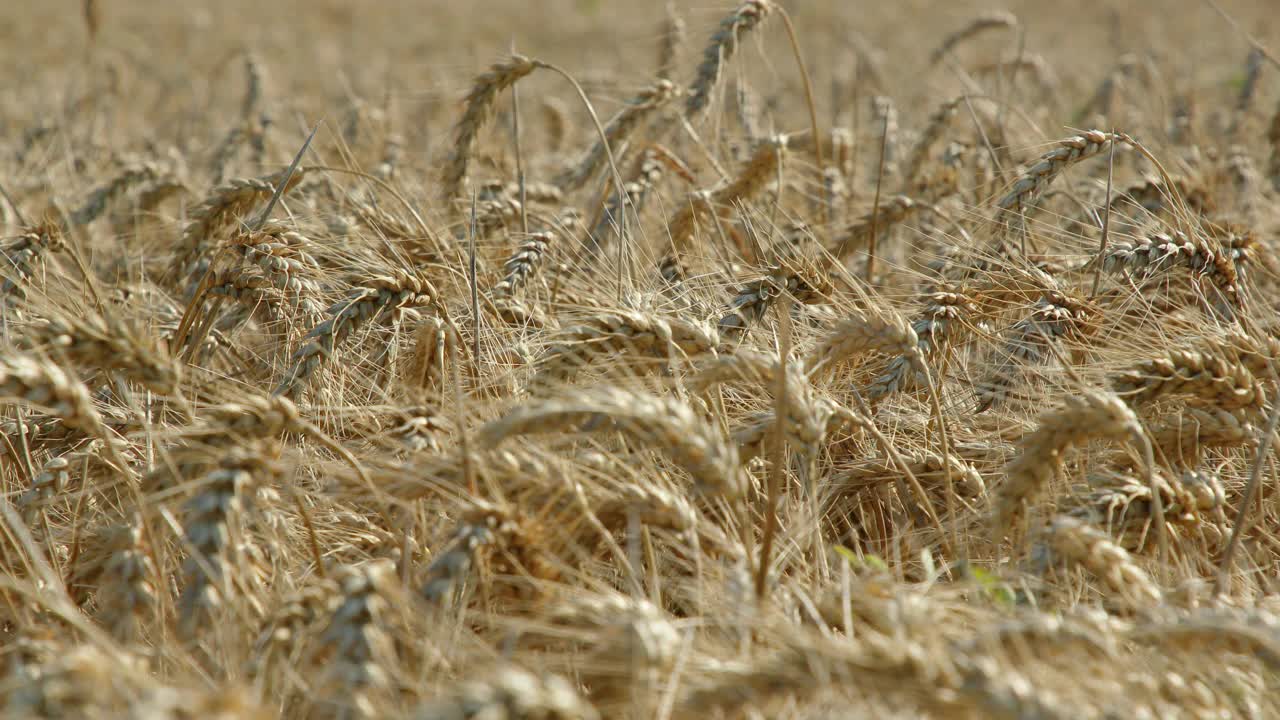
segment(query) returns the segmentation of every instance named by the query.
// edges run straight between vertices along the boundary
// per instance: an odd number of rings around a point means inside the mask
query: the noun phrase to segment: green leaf
[[[970,572],[988,597],[998,604],[1007,607],[1011,607],[1016,604],[1016,597],[1013,591],[1007,584],[1002,582],[993,574],[983,568],[975,567],[969,567]]]
[[[852,550],[842,545],[834,546],[835,551],[843,557],[847,562],[856,567],[868,568],[883,572],[887,572],[889,568],[882,558],[876,555],[871,554],[860,557]]]

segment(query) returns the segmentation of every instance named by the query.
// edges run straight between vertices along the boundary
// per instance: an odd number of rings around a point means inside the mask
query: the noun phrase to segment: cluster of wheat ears
[[[0,706],[5,717],[530,719],[775,717],[1262,718],[1280,714],[1280,499],[1273,441],[1280,412],[1280,278],[1274,254],[1280,172],[1280,120],[1256,100],[1277,61],[1257,44],[1232,99],[1207,109],[1181,98],[1164,117],[1135,118],[1123,99],[1162,81],[1151,61],[1124,57],[1071,118],[1039,119],[992,88],[1062,93],[1049,64],[1031,51],[978,67],[965,51],[1023,32],[1017,16],[987,14],[939,39],[929,61],[970,88],[911,118],[877,84],[877,53],[858,50],[852,127],[820,115],[793,21],[777,0],[745,0],[698,42],[675,7],[661,21],[654,77],[612,113],[575,69],[512,53],[475,77],[426,167],[383,112],[363,103],[319,126],[273,122],[263,62],[242,55],[247,85],[235,122],[204,145],[50,161],[80,140],[109,86],[90,83],[79,109],[11,135],[0,180],[0,423]],[[759,60],[771,35],[770,82],[788,87],[787,107],[766,104],[742,63]],[[105,11],[85,3],[91,35]]]

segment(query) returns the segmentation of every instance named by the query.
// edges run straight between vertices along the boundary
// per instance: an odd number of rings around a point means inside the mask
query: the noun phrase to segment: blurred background
[[[40,115],[70,111],[89,88],[104,84],[126,101],[115,106],[97,129],[108,134],[135,115],[167,115],[176,123],[199,125],[217,115],[233,116],[245,89],[240,55],[252,51],[265,71],[267,101],[308,115],[336,116],[355,100],[374,105],[395,104],[406,136],[444,130],[470,77],[511,49],[563,65],[587,84],[605,113],[652,79],[665,3],[660,0],[570,0],[449,2],[412,0],[296,0],[193,2],[150,0],[98,0],[92,4],[96,32],[92,42],[82,1],[0,2],[0,47],[4,76],[0,126],[6,134],[19,133]],[[976,71],[1019,56],[1033,57],[1055,76],[1041,93],[1024,79],[1011,100],[1038,114],[1049,138],[1078,117],[1079,106],[1122,60],[1138,61],[1125,102],[1168,106],[1179,93],[1228,92],[1243,81],[1250,43],[1207,2],[1196,0],[1042,2],[1038,1],[914,0],[886,3],[801,0],[783,3],[793,17],[824,115],[833,119],[853,109],[856,95],[890,95],[902,112],[974,89]],[[771,106],[780,130],[803,128],[804,116],[788,106],[799,97],[794,65],[780,24],[750,40],[765,51],[744,53],[742,71]],[[955,56],[930,68],[929,55],[942,38],[984,11],[1011,11],[1021,23],[1017,31],[989,33],[960,47]],[[732,3],[676,2],[689,34],[681,79],[689,77],[707,37]],[[1269,0],[1219,0],[1221,10],[1264,45],[1278,48],[1275,3]],[[531,93],[558,80],[537,76],[528,82]],[[1263,85],[1263,104],[1275,96]],[[427,149],[408,145],[409,154]]]

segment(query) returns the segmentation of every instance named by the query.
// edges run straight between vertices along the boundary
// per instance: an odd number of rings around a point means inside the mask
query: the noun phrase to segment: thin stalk
[[[822,177],[825,171],[824,152],[822,146],[822,137],[820,133],[812,85],[809,74],[804,63],[796,33],[788,13],[779,5],[777,11],[782,20],[789,39],[801,78],[811,125],[815,146],[815,158],[818,176]],[[824,206],[824,223],[830,223],[831,208],[829,204]]]
[[[949,431],[943,413],[940,396],[941,390],[941,382],[935,380],[930,369],[924,365],[925,379],[928,386],[932,413],[938,429],[943,462],[948,520],[952,529],[952,544],[959,549],[961,545],[957,520],[956,495],[950,460],[950,444]],[[963,560],[967,561],[968,557],[967,549]]]
[[[529,233],[526,178],[524,169],[520,128],[520,107],[518,83],[511,85],[513,124],[513,134],[517,173],[517,179],[520,196],[522,231],[526,237]],[[513,39],[511,50],[512,55],[516,54],[514,41]]]
[[[1224,552],[1214,583],[1214,596],[1221,596],[1225,588],[1226,579],[1246,524],[1248,509],[1260,483],[1264,463],[1271,449],[1272,442],[1280,422],[1280,399],[1273,399],[1273,408],[1263,435],[1260,440],[1248,483],[1244,489],[1234,521],[1234,526],[1227,547]]]
[[[785,293],[776,306],[779,326],[779,362],[775,384],[775,421],[772,442],[772,455],[768,478],[767,499],[759,565],[757,569],[755,589],[758,603],[763,602],[766,593],[768,574],[773,546],[778,527],[777,511],[782,490],[783,470],[785,459],[785,431],[788,405],[787,384],[787,363],[791,342],[790,312],[791,296]]]
[[[581,86],[572,75],[558,66],[540,61],[534,61],[538,66],[557,73],[573,86],[591,118],[606,154],[615,187],[625,190],[625,183],[617,165],[605,131],[592,105]],[[623,267],[629,264],[630,254],[627,239],[627,206],[624,202],[620,213],[621,217],[618,229],[619,245],[619,275],[623,274]],[[621,295],[621,283],[619,283],[619,295]]]
[[[872,284],[873,280],[877,253],[879,210],[881,196],[888,136],[889,115],[886,114],[883,123],[880,149],[879,154],[878,171],[871,218],[868,251],[868,261],[866,275],[867,284]]]
[[[449,343],[451,377],[453,388],[455,411],[455,421],[458,429],[464,479],[470,495],[474,497],[479,493],[475,469],[470,446],[470,434],[467,429],[464,408],[464,399],[458,367],[458,354],[457,347],[460,341],[457,329],[446,316],[450,331],[454,336],[453,342]]]
[[[473,189],[471,209],[471,221],[469,231],[469,278],[471,301],[471,310],[473,326],[473,362],[478,364],[479,359],[480,320],[477,275],[477,259],[476,246],[477,224],[477,195]]]
[[[1094,264],[1096,264],[1091,297],[1096,297],[1100,288],[1104,259],[1107,248],[1109,236],[1113,187],[1115,142],[1114,137],[1110,142],[1108,165],[1108,174],[1105,203],[1105,208],[1098,254]]]

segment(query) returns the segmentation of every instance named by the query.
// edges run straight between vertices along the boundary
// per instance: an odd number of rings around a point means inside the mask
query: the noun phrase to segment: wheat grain
[[[1255,657],[1272,669],[1280,666],[1280,624],[1275,617],[1265,612],[1245,613],[1207,610],[1170,621],[1149,623],[1135,627],[1128,636],[1137,641],[1176,648],[1219,648],[1226,651]]]
[[[1134,406],[1153,402],[1162,397],[1176,394],[1189,395],[1205,405],[1231,411],[1252,407],[1260,413],[1264,395],[1261,386],[1246,367],[1216,354],[1184,350],[1172,350],[1163,357],[1142,362],[1114,377],[1112,384],[1113,390]]]
[[[279,471],[270,459],[276,452],[268,447],[248,447],[233,449],[219,460],[218,467],[203,478],[200,489],[187,504],[185,516],[185,540],[190,554],[183,567],[184,583],[178,603],[182,633],[191,638],[214,610],[233,599],[243,599],[243,586],[236,576],[245,562],[244,554],[252,551],[243,536],[244,509],[259,486],[267,486]]]
[[[1037,302],[1028,316],[1014,324],[1009,330],[995,369],[976,389],[979,412],[1006,404],[1026,372],[1035,367],[1049,365],[1059,358],[1063,341],[1081,341],[1091,333],[1094,327],[1091,323],[1095,310],[1080,300],[1055,291],[1049,291]]]
[[[928,122],[912,150],[909,156],[903,176],[904,182],[910,183],[917,178],[924,166],[931,150],[943,136],[946,132],[952,119],[957,115],[962,98],[956,98],[943,103],[929,118]]]
[[[718,320],[718,327],[722,333],[740,335],[764,317],[780,296],[788,295],[796,302],[803,304],[822,303],[830,289],[830,282],[819,268],[811,268],[779,266],[772,269],[768,275],[745,284],[738,289],[734,298],[729,305],[729,311]]]
[[[570,380],[583,368],[592,366],[597,359],[611,355],[636,355],[667,360],[675,359],[677,353],[692,357],[714,353],[720,341],[717,331],[705,324],[635,312],[608,312],[584,318],[580,323],[565,329],[548,348],[538,365],[537,373],[531,382],[532,388],[544,388],[551,384]]]
[[[698,222],[706,220],[707,216],[720,212],[720,208],[731,207],[738,203],[750,200],[771,180],[778,176],[780,164],[787,148],[788,140],[787,136],[778,136],[759,144],[741,170],[728,184],[706,194],[701,198],[692,198],[669,223],[668,230],[672,246],[678,251],[682,251],[693,236]]]
[[[148,554],[141,533],[141,519],[137,518],[128,526],[115,528],[115,538],[106,538],[106,546],[115,548],[102,567],[103,585],[98,594],[103,621],[122,642],[131,642],[137,639],[141,629],[147,625],[148,617],[157,603],[156,580],[158,576],[154,563]]]
[[[520,243],[518,249],[507,261],[504,266],[505,277],[494,286],[492,293],[495,298],[507,298],[516,294],[532,275],[536,273],[542,260],[554,238],[554,233],[542,231],[531,234]]]
[[[143,164],[128,167],[117,176],[91,193],[80,207],[71,213],[70,220],[71,225],[76,226],[89,224],[99,217],[111,204],[135,187],[156,179],[161,173],[158,168],[150,164]]]
[[[665,7],[664,18],[661,28],[661,39],[658,52],[657,77],[664,80],[671,80],[681,60],[686,40],[686,23],[679,14],[673,2],[668,2]]]
[[[1057,177],[1082,160],[1098,155],[1117,142],[1128,143],[1128,137],[1096,130],[1091,130],[1058,142],[1055,148],[1046,153],[1017,179],[1007,193],[997,201],[997,220],[1005,232],[1016,232],[1021,228],[1026,215],[1034,209],[1034,203]]]
[[[869,244],[874,232],[882,236],[888,232],[890,228],[905,221],[923,207],[907,196],[895,196],[883,202],[876,208],[866,214],[859,220],[843,229],[839,235],[839,239],[830,252],[837,259],[842,260],[860,246]]]
[[[295,187],[305,178],[305,168],[300,167],[290,173],[289,167],[277,173],[259,178],[246,178],[234,179],[215,187],[205,199],[191,211],[190,219],[174,252],[173,271],[184,278],[199,278],[208,268],[210,252],[220,240],[217,235],[272,196],[280,183],[286,183],[281,194]]]
[[[83,384],[75,380],[60,367],[49,362],[27,355],[0,356],[0,397],[49,410],[69,429],[81,431],[93,438],[109,443],[113,441],[113,434],[108,430],[89,393]]]
[[[981,327],[977,321],[978,307],[972,298],[967,293],[942,291],[930,294],[924,309],[911,324],[918,339],[917,344],[920,356],[933,361],[946,352],[969,332]],[[886,372],[876,378],[868,389],[868,395],[873,399],[879,399],[899,391],[922,386],[924,378],[919,371],[919,358],[914,354],[896,356],[887,367]]]
[[[330,685],[325,693],[338,706],[352,708],[358,716],[377,716],[374,694],[392,683],[387,669],[394,665],[395,649],[384,625],[390,604],[395,597],[395,573],[389,562],[379,561],[364,566],[347,568],[340,582],[340,600],[330,616],[315,651],[317,660],[322,657],[327,660],[323,676]]]
[[[159,349],[154,341],[145,337],[135,328],[110,315],[97,316],[68,314],[51,317],[48,322],[37,325],[28,332],[25,341],[39,351],[57,355],[78,366],[98,370],[115,370],[163,395],[175,395],[182,376],[181,367]]]
[[[924,357],[919,347],[920,341],[915,331],[897,314],[875,314],[853,311],[810,352],[805,361],[805,372],[811,375],[819,369],[859,354],[870,352],[885,352],[903,356],[919,371],[924,372]]]
[[[1129,552],[1138,552],[1148,547],[1152,513],[1152,489],[1146,480],[1123,473],[1082,498],[1080,508],[1071,513],[1084,520],[1098,524],[1117,540]],[[1179,477],[1169,478],[1157,474],[1154,480],[1160,496],[1166,531],[1175,532],[1182,528],[1192,533],[1225,504],[1225,492],[1218,478],[1200,472],[1188,472]]]

